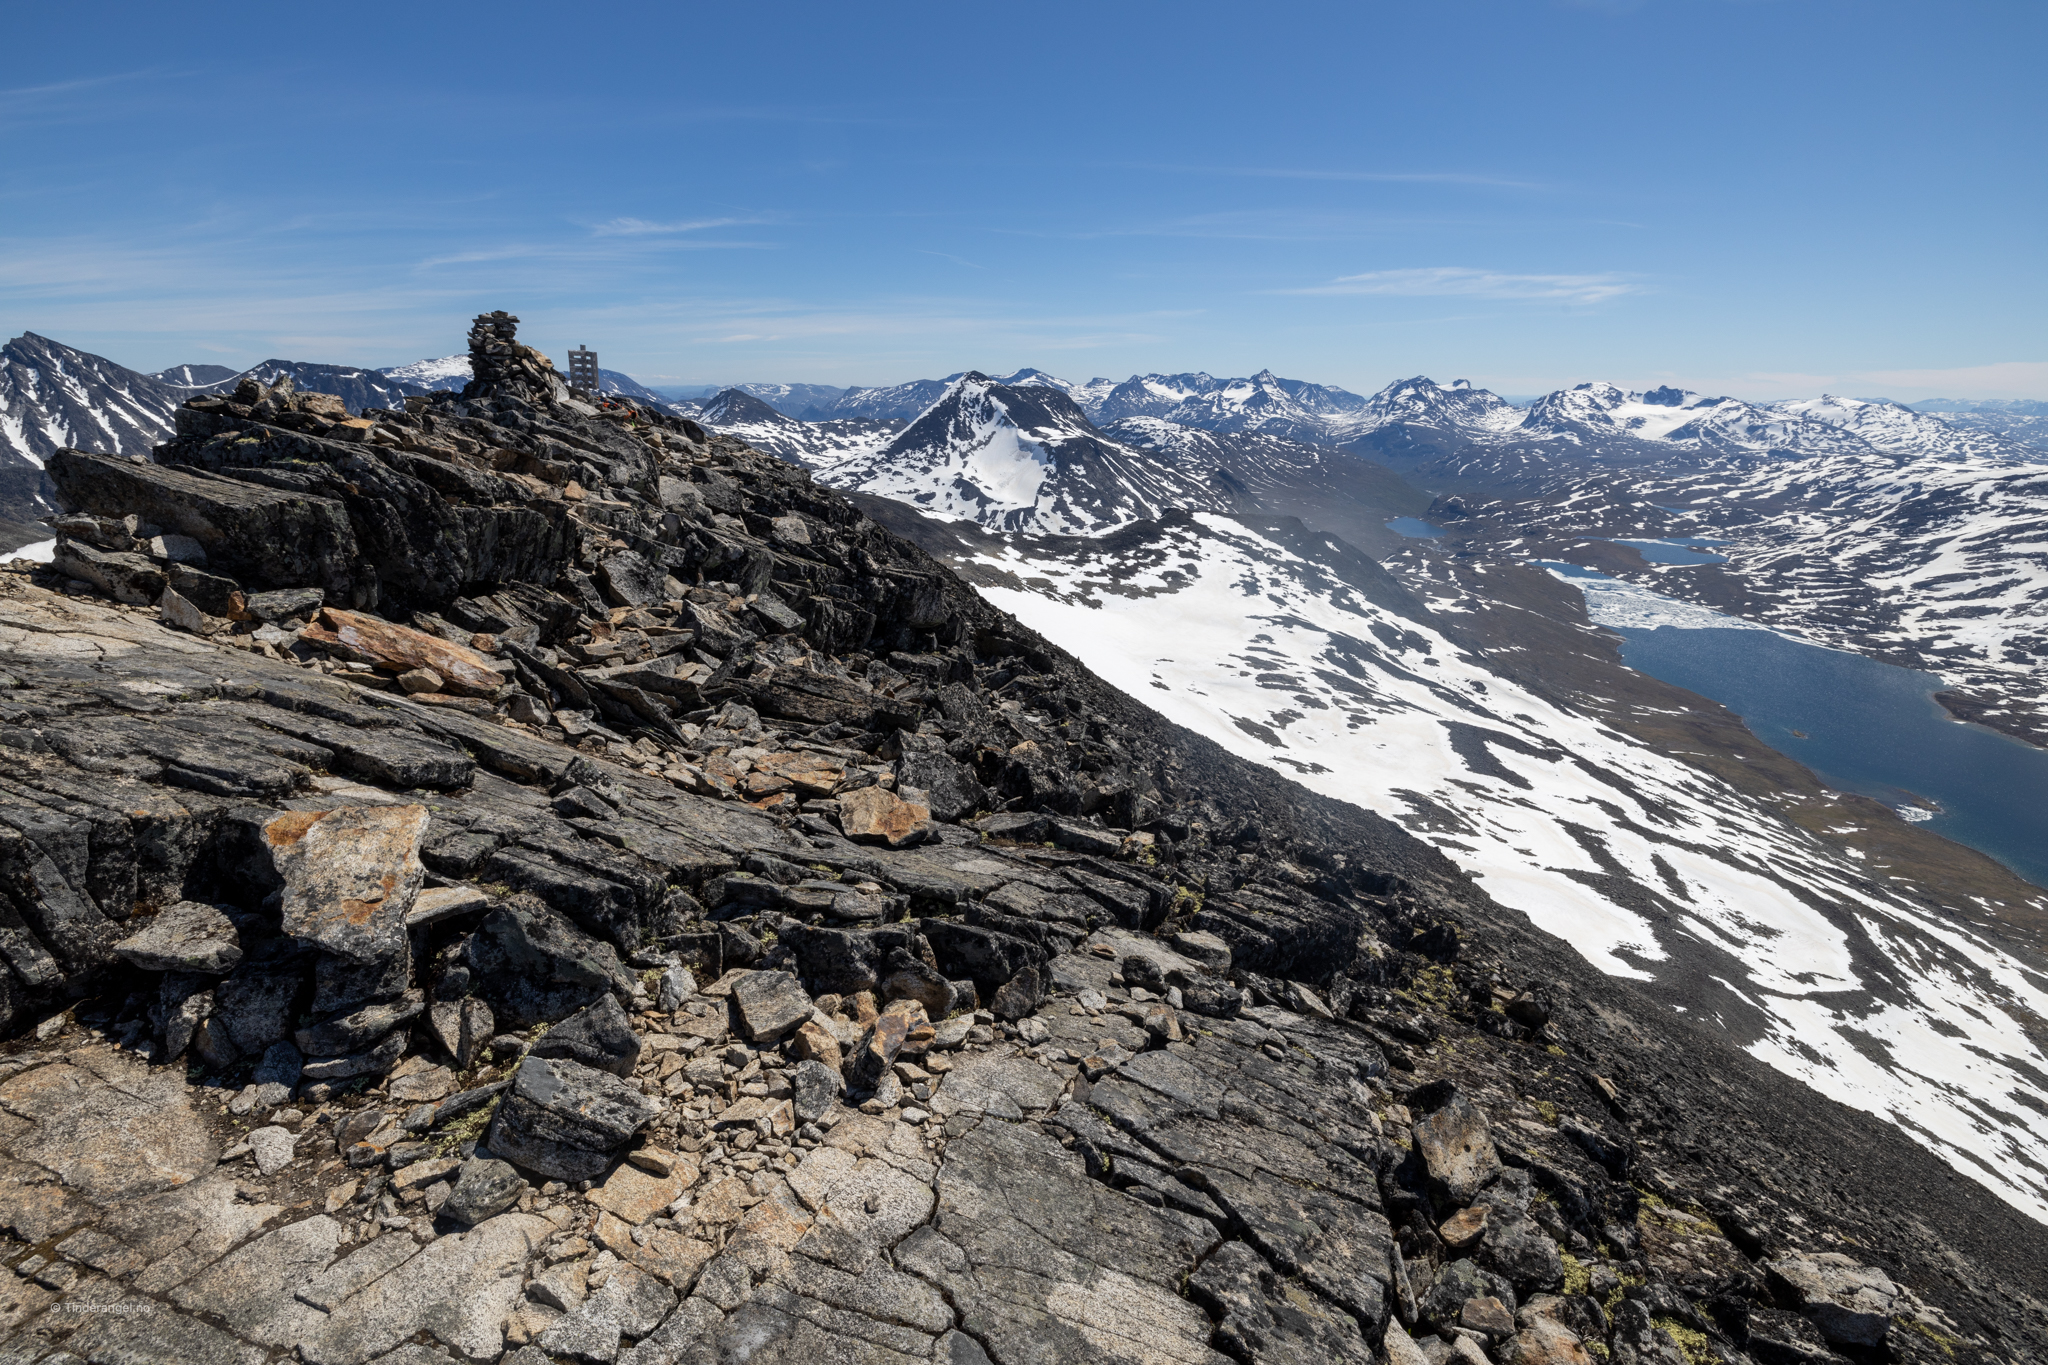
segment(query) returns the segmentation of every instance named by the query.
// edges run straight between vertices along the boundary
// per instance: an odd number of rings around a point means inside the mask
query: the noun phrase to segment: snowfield
[[[1681,1003],[1747,1038],[1753,1054],[1841,1102],[1885,1117],[2032,1216],[2048,1220],[2048,1173],[2016,1093],[2048,1105],[2048,1063],[2021,1021],[2048,1008],[2048,987],[1997,947],[1875,884],[1856,864],[1720,781],[1552,703],[1461,654],[1434,626],[1372,603],[1333,569],[1226,515],[1202,513],[1165,527],[1149,543],[1038,555],[1025,537],[976,562],[1016,586],[983,586],[989,598],[1072,651],[1108,680],[1240,756],[1272,766],[1322,793],[1395,817],[1476,876],[1496,900],[1573,945],[1604,972],[1667,984]],[[1597,611],[1615,623],[1700,625],[1706,612],[1618,583],[1596,588]]]

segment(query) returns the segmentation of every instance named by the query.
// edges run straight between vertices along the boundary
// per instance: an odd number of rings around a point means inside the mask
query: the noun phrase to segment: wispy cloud
[[[160,68],[147,68],[129,72],[116,73],[31,86],[0,88],[0,105],[22,102],[32,102],[63,96],[125,82],[179,74],[168,72]]]
[[[630,237],[671,235],[737,225],[760,225],[770,220],[760,217],[731,217],[688,220],[669,222],[656,222],[633,217],[621,217],[596,225],[591,229],[592,235],[602,237],[621,236]]]
[[[1304,295],[1369,295],[1423,297],[1470,297],[1512,300],[1535,300],[1594,303],[1626,294],[1641,292],[1639,286],[1619,274],[1519,274],[1460,267],[1434,267],[1378,271],[1338,277],[1326,284],[1273,292]]]
[[[919,253],[939,258],[961,266],[985,271],[988,267],[949,253],[926,249],[920,249]]]
[[[1530,190],[1549,188],[1538,182],[1487,173],[1458,171],[1373,171],[1331,168],[1258,167],[1145,164],[1128,168],[1170,174],[1315,181],[1403,184],[1430,184]]]

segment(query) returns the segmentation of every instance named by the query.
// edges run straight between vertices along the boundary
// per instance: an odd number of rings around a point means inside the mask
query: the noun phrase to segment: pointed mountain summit
[[[1009,386],[978,372],[969,372],[887,446],[831,467],[822,476],[834,486],[905,501],[935,517],[973,521],[990,529],[1058,534],[1095,534],[1176,508],[1223,508],[1228,501],[1199,479],[1182,473],[1167,461],[1108,439],[1061,389],[1044,385]]]

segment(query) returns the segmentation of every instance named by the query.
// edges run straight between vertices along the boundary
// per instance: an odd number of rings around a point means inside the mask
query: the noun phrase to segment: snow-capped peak
[[[472,374],[469,356],[465,353],[446,357],[424,359],[403,365],[383,369],[378,372],[388,378],[423,389],[458,391],[468,384]]]
[[[938,518],[973,521],[989,528],[1055,534],[1095,534],[1179,507],[1219,506],[1218,495],[1156,457],[1108,440],[1063,390],[1047,384],[1010,384],[970,371],[951,384],[940,399],[881,451],[856,455],[822,471],[820,477],[835,486],[902,500]]]

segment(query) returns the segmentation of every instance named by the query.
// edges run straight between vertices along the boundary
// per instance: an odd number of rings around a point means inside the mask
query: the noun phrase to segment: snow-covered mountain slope
[[[963,377],[960,373],[941,380],[919,380],[883,388],[852,388],[847,390],[827,409],[813,409],[820,418],[857,418],[873,420],[914,420],[944,396],[951,385]]]
[[[1771,404],[1768,411],[1822,422],[1854,432],[1872,446],[1884,452],[1918,458],[1943,459],[2031,459],[2039,456],[2022,444],[1987,430],[1960,427],[1942,418],[1895,403],[1823,395],[1819,398]]]
[[[1675,1005],[1722,1024],[1760,1057],[1839,1101],[1886,1117],[2033,1216],[2048,1217],[2048,1176],[2036,1159],[2029,1106],[2048,1104],[2048,1062],[2026,1028],[2048,1008],[2048,992],[2018,961],[1951,915],[1872,879],[1857,861],[1784,820],[1769,804],[1623,734],[1603,717],[1522,683],[1457,638],[1457,615],[1424,609],[1349,547],[1294,524],[1195,512],[1130,526],[1107,538],[1005,536],[954,556],[984,594],[1077,654],[1101,676],[1233,752],[1288,773],[1315,790],[1396,817],[1475,875],[1496,899],[1564,939],[1607,972],[1658,982]],[[1582,650],[1612,650],[1590,628],[1580,627]]]
[[[703,425],[747,441],[751,446],[814,470],[879,450],[908,425],[902,420],[837,419],[805,422],[788,416],[754,395],[738,387],[725,390],[687,413]],[[670,404],[671,411],[681,411],[678,405]]]
[[[1940,413],[1941,420],[1960,431],[1983,432],[1999,436],[2023,447],[2036,456],[2048,453],[2048,415],[1990,410],[1986,411]]]
[[[1853,454],[1870,450],[1869,443],[1841,426],[1790,411],[1759,408],[1737,399],[1705,396],[1668,387],[1633,394],[1607,383],[1589,383],[1544,395],[1531,406],[1521,424],[1504,435],[1591,445],[1621,437],[1664,443],[1703,453],[1743,454],[1772,457]]]
[[[1343,438],[1351,438],[1398,422],[1479,440],[1501,435],[1520,425],[1526,414],[1487,389],[1477,388],[1462,378],[1442,387],[1423,375],[1392,382],[1370,397],[1343,428]]]
[[[1108,440],[1061,389],[1043,385],[1012,387],[971,371],[951,386],[940,399],[885,446],[820,469],[819,477],[832,486],[902,500],[933,516],[970,521],[992,529],[1081,534],[1107,531],[1176,507],[1225,507],[1229,497],[1157,458]]]
[[[389,379],[424,390],[433,391],[460,391],[472,378],[470,360],[467,354],[445,357],[424,359],[403,365],[384,368],[378,372]]]
[[[0,348],[0,517],[23,522],[50,509],[41,466],[57,449],[72,446],[125,455],[145,455],[171,433],[171,414],[191,393],[103,358],[79,351],[33,333],[25,333]]]
[[[1136,375],[1113,386],[1089,411],[1094,420],[1106,423],[1139,416],[1160,417],[1192,399],[1214,391],[1221,382],[1206,373],[1194,372],[1171,375],[1156,374]]]
[[[207,364],[181,364],[153,373],[148,376],[173,387],[191,389],[205,389],[237,376],[238,372],[226,366]]]

